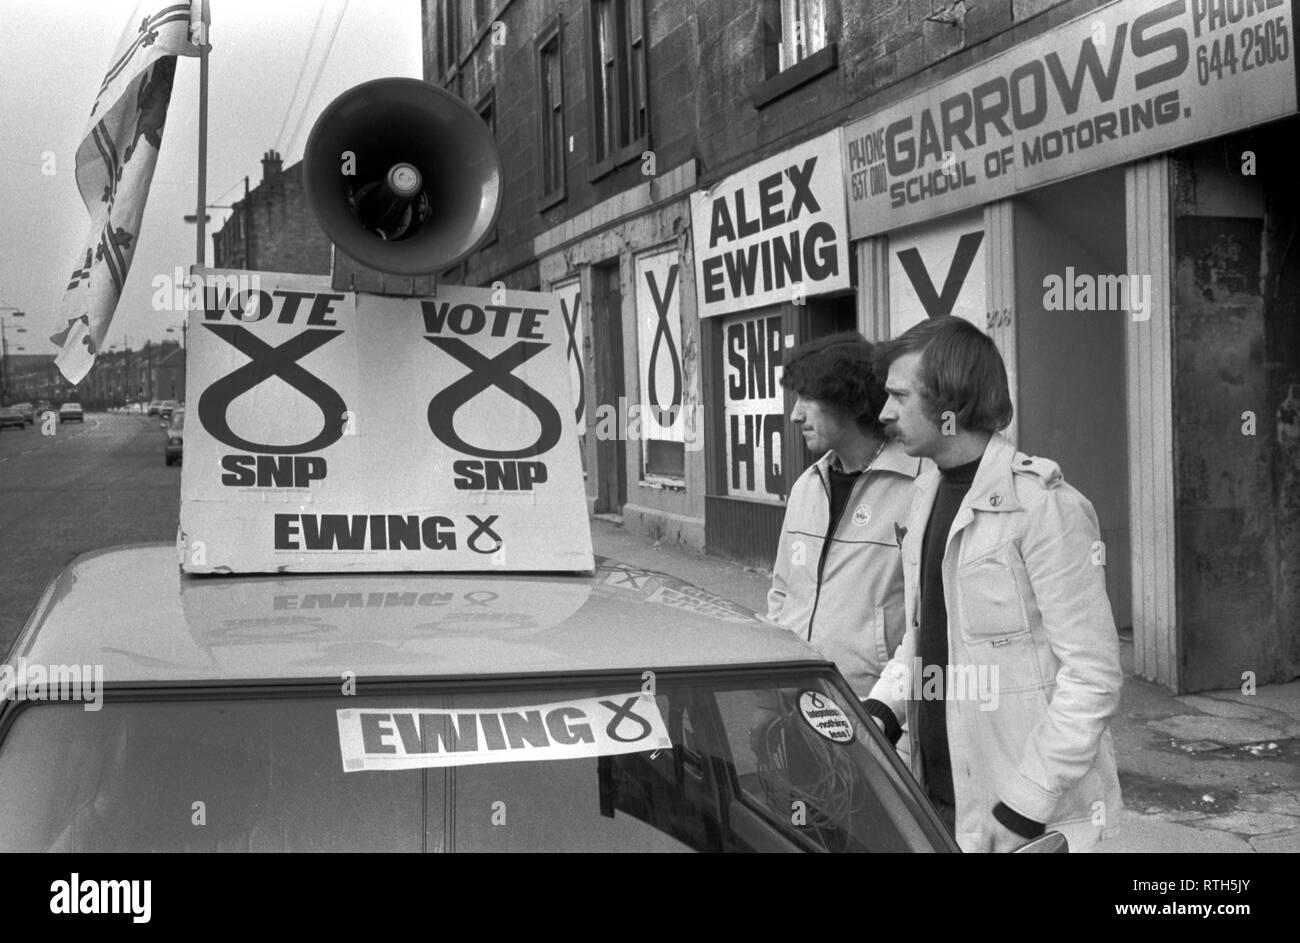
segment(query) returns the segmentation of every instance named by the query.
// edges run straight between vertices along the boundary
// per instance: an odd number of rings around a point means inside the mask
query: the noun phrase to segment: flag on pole
[[[54,361],[69,383],[78,384],[90,370],[102,346],[135,253],[149,189],[158,156],[178,55],[198,56],[207,40],[206,4],[201,0],[167,3],[154,13],[128,24],[92,106],[89,126],[76,153],[76,180],[91,221],[88,235],[78,254],[59,307],[59,330],[50,339],[62,349]]]

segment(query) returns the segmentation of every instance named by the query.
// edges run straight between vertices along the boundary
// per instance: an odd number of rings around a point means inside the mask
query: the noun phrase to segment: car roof
[[[598,558],[596,574],[435,574],[429,573],[233,576],[182,576],[173,544],[155,544],[100,551],[78,557],[51,583],[9,656],[44,665],[103,665],[105,683],[224,682],[255,680],[339,679],[345,670],[359,678],[474,677],[824,662],[823,658],[791,632],[760,620],[750,611],[671,576]]]

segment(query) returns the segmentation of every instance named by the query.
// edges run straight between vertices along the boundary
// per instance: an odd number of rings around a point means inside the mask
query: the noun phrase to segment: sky
[[[57,353],[47,337],[60,327],[56,313],[64,285],[84,250],[89,220],[75,183],[75,152],[88,126],[90,106],[124,28],[165,3],[157,0],[0,0],[0,229],[0,318],[6,320],[10,353]],[[334,97],[361,81],[388,76],[421,77],[420,0],[211,0],[207,189],[207,203],[227,205],[242,197],[245,174],[254,188],[260,182],[262,153],[278,145],[286,166],[300,159],[314,119]],[[108,347],[128,340],[132,348],[178,336],[182,313],[152,309],[153,279],[195,262],[195,225],[183,221],[197,203],[199,61],[181,56],[136,256],[107,338]],[[206,240],[207,263],[212,263],[212,236],[229,214],[229,209],[211,209]],[[15,320],[5,307],[21,308],[27,317]]]

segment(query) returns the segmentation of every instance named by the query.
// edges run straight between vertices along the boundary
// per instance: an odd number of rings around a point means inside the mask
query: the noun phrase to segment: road
[[[6,653],[50,579],[80,553],[121,544],[174,540],[178,524],[180,467],[163,464],[163,435],[158,419],[139,415],[87,413],[84,424],[59,425],[52,436],[43,435],[40,423],[21,431],[11,428],[0,429],[0,653]]]

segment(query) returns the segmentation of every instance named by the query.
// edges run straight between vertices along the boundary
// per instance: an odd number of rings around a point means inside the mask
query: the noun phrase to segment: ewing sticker
[[[837,704],[826,696],[812,691],[805,691],[800,694],[798,703],[801,716],[809,726],[821,736],[835,743],[845,744],[853,742],[855,737],[851,720]]]
[[[855,509],[852,519],[854,524],[859,527],[867,525],[871,517],[871,508],[865,504],[861,504]]]
[[[557,760],[624,754],[673,748],[655,698],[635,692],[608,696],[496,709],[448,710],[408,709],[338,709],[337,716],[343,771],[415,769],[511,762]]]

